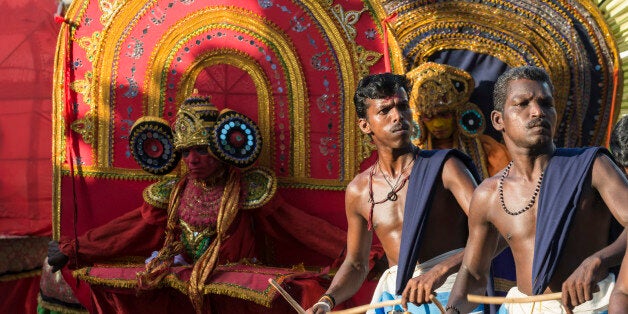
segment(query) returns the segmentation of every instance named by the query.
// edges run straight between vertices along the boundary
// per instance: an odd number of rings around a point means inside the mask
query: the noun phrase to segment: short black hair
[[[494,110],[502,112],[507,96],[509,84],[512,81],[520,79],[525,79],[545,83],[549,86],[551,92],[554,93],[554,87],[551,81],[551,79],[547,72],[542,68],[534,66],[520,66],[522,67],[509,68],[507,71],[500,75],[495,84],[494,89],[493,98]]]
[[[623,167],[628,167],[628,115],[624,115],[615,125],[613,130],[611,134],[609,147],[616,161]]]
[[[354,104],[358,118],[366,118],[367,106],[365,102],[366,99],[382,99],[395,95],[400,88],[404,88],[405,91],[408,92],[408,81],[405,76],[391,73],[384,73],[380,74],[374,74],[366,76],[359,81],[354,97]]]

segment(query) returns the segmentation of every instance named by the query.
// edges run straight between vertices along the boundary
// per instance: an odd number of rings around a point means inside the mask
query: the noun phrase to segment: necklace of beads
[[[224,188],[224,184],[218,183],[212,186],[206,187],[196,183],[198,182],[193,179],[192,184],[187,185],[184,190],[179,208],[179,212],[180,218],[190,225],[195,227],[215,225],[217,219]]]
[[[503,192],[503,183],[504,179],[508,176],[510,170],[513,164],[512,160],[507,166],[499,180],[498,187],[499,198],[502,209],[508,214],[513,216],[521,214],[529,210],[534,204],[539,193],[540,189],[543,179],[544,175],[544,171],[542,171],[537,182],[534,192],[529,202],[524,208],[514,212],[509,210],[506,206],[504,201]]]

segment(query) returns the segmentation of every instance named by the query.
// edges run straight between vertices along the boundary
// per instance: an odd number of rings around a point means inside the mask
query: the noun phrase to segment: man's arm
[[[609,314],[620,313],[624,313],[628,307],[628,251],[625,251],[623,262],[610,299],[609,308]],[[626,246],[628,239],[624,237],[624,246]],[[626,230],[621,234],[626,236]]]
[[[624,230],[618,239],[613,243],[584,260],[581,264],[563,284],[561,289],[563,293],[562,302],[568,310],[591,299],[593,294],[597,289],[597,282],[603,279],[601,274],[606,272],[609,267],[615,266],[620,263],[620,259],[626,249],[626,231]],[[615,218],[625,227],[628,223],[628,181],[622,172],[610,158],[602,154],[597,156],[593,164],[592,175],[592,186],[596,189]]]
[[[455,157],[447,159],[443,167],[442,176],[443,186],[452,193],[467,216],[469,216],[469,210],[472,197],[477,184],[470,171],[462,161]]]
[[[444,283],[448,276],[454,273],[459,269],[464,253],[462,252],[452,256],[434,267],[424,274],[413,278],[409,280],[402,294],[402,306],[407,309],[407,302],[411,302],[416,304],[427,303],[431,294]],[[445,161],[441,175],[444,188],[450,191],[454,196],[467,216],[469,207],[472,196],[477,184],[467,167],[458,158],[452,157]]]
[[[76,239],[64,238],[58,243],[52,240],[48,249],[49,263],[55,272],[69,262],[71,268],[82,266],[116,257],[127,256],[148,256],[154,250],[158,250],[163,243],[163,237],[165,229],[167,214],[166,209],[160,208],[144,203],[142,207],[133,210],[101,226],[91,229]],[[80,265],[75,265],[75,260]]]
[[[448,308],[456,309],[461,313],[468,313],[477,306],[465,300],[468,293],[483,295],[485,291],[487,280],[492,259],[497,247],[499,236],[487,218],[487,214],[489,207],[488,199],[493,193],[495,189],[489,189],[486,180],[475,192],[470,206],[469,215],[469,236],[465,250],[464,257],[448,302]],[[456,313],[453,309],[451,313]]]
[[[621,224],[625,227],[628,226],[628,179],[618,167],[610,158],[605,155],[599,155],[594,162],[592,172],[592,185],[598,192],[613,215],[617,220]]]
[[[348,299],[358,291],[369,272],[369,257],[372,240],[372,231],[368,231],[367,227],[367,223],[363,216],[358,212],[359,206],[366,206],[365,202],[361,198],[359,192],[353,184],[350,184],[346,192],[345,203],[348,224],[347,237],[347,253],[345,259],[339,268],[331,283],[329,288],[326,292],[327,295],[331,295],[337,305]],[[323,306],[319,305],[315,305],[307,311],[316,314],[324,313],[328,310]]]
[[[563,298],[562,303],[572,308],[592,299],[592,294],[598,290],[597,283],[602,280],[601,275],[605,273],[608,268],[619,265],[626,249],[627,241],[627,233],[625,229],[613,243],[585,259],[573,273],[563,282],[562,286]]]

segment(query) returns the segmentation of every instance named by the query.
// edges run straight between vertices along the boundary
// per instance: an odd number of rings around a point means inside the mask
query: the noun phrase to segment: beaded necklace
[[[179,208],[179,212],[180,218],[190,225],[196,228],[202,228],[214,226],[216,222],[221,201],[224,189],[224,172],[210,180],[212,182],[207,182],[207,180],[192,180],[191,184],[187,185],[183,194]]]
[[[502,208],[507,214],[515,216],[523,213],[529,210],[534,204],[539,193],[541,185],[543,180],[544,174],[544,169],[541,173],[538,180],[533,194],[529,202],[524,208],[514,212],[510,211],[506,206],[504,201],[503,192],[503,183],[504,179],[508,176],[510,170],[513,164],[512,160],[507,166],[504,171],[499,181],[498,186],[499,197],[500,203]]]

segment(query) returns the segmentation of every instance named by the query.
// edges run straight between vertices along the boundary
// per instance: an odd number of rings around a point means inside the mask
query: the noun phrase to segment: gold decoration
[[[84,118],[78,119],[71,123],[71,128],[74,132],[79,133],[82,137],[84,142],[88,144],[93,144],[94,139],[95,135],[95,122],[94,111],[90,111],[85,114]]]
[[[336,18],[342,26],[345,33],[350,41],[354,42],[357,34],[356,30],[355,25],[359,20],[361,15],[366,9],[364,8],[359,11],[352,11],[350,10],[345,12],[343,7],[339,4],[335,4],[331,9],[332,12]]]
[[[224,283],[210,283],[204,286],[203,295],[211,294],[231,296],[232,297],[250,301],[263,306],[270,307],[273,300],[276,294],[276,290],[269,287],[261,292],[232,284]],[[137,288],[137,280],[133,279],[108,279],[94,276],[89,272],[93,269],[88,267],[79,269],[72,272],[73,276],[90,284],[102,285],[116,288],[133,289]],[[189,295],[187,282],[182,281],[174,274],[168,274],[157,287],[172,287],[185,295]],[[260,267],[260,271],[254,272],[273,276],[276,282],[281,283],[295,274],[283,274],[279,272],[273,272],[271,267]],[[228,264],[226,265],[217,266],[216,271],[217,273],[233,271],[229,267],[236,264]],[[110,267],[127,267],[131,266],[140,267],[144,265],[115,264]],[[302,272],[302,269],[295,269],[294,272]],[[285,269],[277,268],[283,272]],[[253,269],[258,267],[252,265]]]
[[[85,50],[87,58],[91,62],[93,62],[95,58],[98,51],[98,47],[100,40],[100,32],[95,32],[89,37],[82,37],[74,40],[78,45]]]
[[[264,141],[258,163],[263,166],[272,167],[272,162],[271,149],[274,145],[275,134],[273,126],[275,125],[274,118],[274,98],[271,97],[272,94],[271,85],[264,71],[256,61],[238,50],[224,48],[214,50],[198,56],[195,60],[183,74],[176,99],[177,103],[182,102],[184,98],[193,91],[197,77],[205,68],[220,64],[227,64],[245,71],[252,79],[256,88],[258,103],[257,102],[258,114],[258,125],[261,131],[261,136]],[[156,112],[163,110],[161,104],[157,103],[149,103],[149,112]]]
[[[212,227],[208,227],[204,229],[200,230],[197,229],[193,226],[191,226],[183,220],[179,218],[179,222],[181,226],[181,235],[183,239],[187,242],[187,247],[193,249],[191,250],[196,251],[203,240],[213,237],[217,233]]]
[[[76,80],[70,83],[70,88],[77,93],[82,95],[85,103],[90,105],[91,108],[91,100],[89,96],[90,90],[93,86],[92,85],[93,81],[92,80],[93,77],[91,72],[86,72],[85,75],[85,79],[81,80]]]
[[[177,178],[166,178],[150,185],[143,190],[143,198],[145,202],[153,206],[158,208],[167,209],[168,203],[172,189],[175,186],[179,179]]]
[[[360,46],[356,46],[356,54],[358,62],[358,72],[360,76],[367,76],[370,72],[370,67],[377,63],[382,56],[382,54],[375,51],[367,51],[364,47]]]
[[[246,191],[246,195],[244,197],[242,208],[245,209],[251,209],[258,208],[268,203],[276,193],[277,187],[277,179],[275,173],[271,169],[264,167],[256,167],[248,170],[242,174],[242,181]]]
[[[427,62],[405,74],[412,83],[412,90],[410,96],[410,103],[414,113],[420,116],[426,114],[434,114],[442,110],[446,110],[455,113],[458,106],[463,104],[468,101],[475,86],[473,77],[467,72],[461,69],[451,66],[431,62]]]
[[[100,23],[105,26],[109,24],[111,20],[114,15],[122,6],[126,1],[124,0],[98,0],[99,8],[103,13],[100,17]]]
[[[175,149],[179,150],[183,148],[195,146],[210,146],[209,131],[214,125],[219,113],[216,107],[209,102],[209,98],[193,98],[192,100],[188,99],[180,106],[176,116],[176,121],[173,127],[173,142]]]

